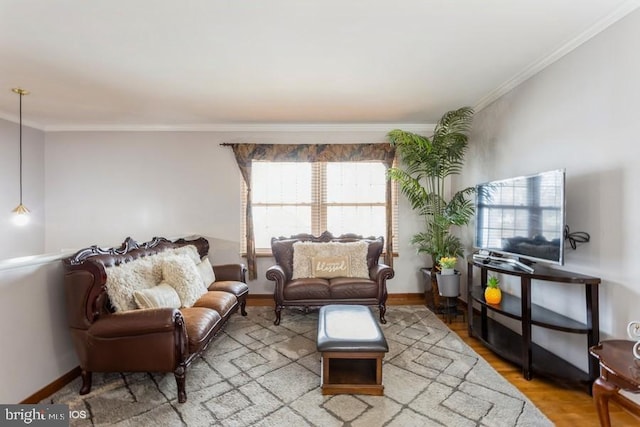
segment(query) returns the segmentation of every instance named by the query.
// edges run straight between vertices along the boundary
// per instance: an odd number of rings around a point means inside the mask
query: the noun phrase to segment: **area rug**
[[[223,332],[215,339],[204,355],[193,363],[187,372],[187,403],[177,403],[174,374],[125,373],[95,374],[91,394],[79,397],[80,378],[42,402],[68,404],[71,410],[86,414],[86,418],[73,419],[70,425],[165,426],[388,426],[506,426],[550,426],[554,425],[531,402],[468,346],[435,315],[424,306],[390,306],[386,316],[388,323],[382,326],[391,350],[385,356],[383,367],[384,396],[346,395],[322,396],[320,388],[320,356],[316,349],[317,311],[283,310],[281,325],[273,326],[273,309],[266,307],[250,307],[248,317],[234,315]]]

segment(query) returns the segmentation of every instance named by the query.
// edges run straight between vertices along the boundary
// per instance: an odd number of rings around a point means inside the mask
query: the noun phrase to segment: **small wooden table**
[[[640,416],[640,406],[619,393],[620,389],[640,394],[640,359],[635,358],[632,351],[635,342],[627,340],[608,340],[590,348],[590,353],[599,361],[600,369],[600,375],[593,384],[592,392],[599,416],[601,427],[611,427],[608,405],[610,398],[634,414]]]

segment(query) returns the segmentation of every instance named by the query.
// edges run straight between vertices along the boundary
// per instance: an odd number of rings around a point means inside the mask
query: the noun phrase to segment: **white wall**
[[[18,403],[78,365],[66,325],[61,262],[47,257],[34,261],[30,256],[43,253],[45,248],[44,159],[44,132],[23,125],[23,202],[31,212],[30,222],[24,226],[15,226],[11,220],[12,210],[19,204],[19,124],[0,119],[0,336],[5,344],[11,346],[0,352],[0,375],[3,385],[0,389],[0,403]]]
[[[240,174],[231,149],[219,145],[223,142],[289,143],[377,143],[386,141],[385,132],[271,132],[251,133],[193,132],[53,132],[46,135],[46,252],[98,244],[102,246],[118,245],[127,235],[141,242],[155,236],[176,236],[184,234],[198,234],[217,240],[237,254],[240,246],[241,224],[243,220],[240,197]],[[400,255],[395,264],[396,277],[389,282],[389,293],[408,293],[423,292],[418,270],[424,262],[407,243],[418,227],[415,217],[403,199],[400,209]],[[265,270],[274,263],[272,258],[260,258],[258,262],[258,279],[249,284],[253,294],[272,294],[274,285],[264,277]]]
[[[20,202],[19,139],[19,124],[0,119],[0,260],[42,253],[44,248],[44,132],[35,129],[23,126],[23,202],[31,212],[31,220],[29,224],[21,227],[14,225],[11,219],[13,210]]]
[[[560,168],[566,168],[567,221],[572,231],[587,231],[591,236],[591,242],[580,246],[574,251],[567,245],[565,269],[601,277],[600,298],[600,317],[601,339],[626,337],[626,322],[640,318],[640,265],[637,252],[640,239],[640,170],[637,157],[640,131],[638,103],[640,96],[640,53],[637,42],[640,38],[640,10],[625,18],[506,95],[476,115],[464,175],[458,182],[459,186],[473,185],[480,182]],[[534,300],[584,321],[584,291],[567,286],[553,286],[537,282],[533,284]],[[586,370],[586,340],[581,337],[535,330],[534,339]],[[508,279],[505,285],[510,293],[519,290],[519,283]],[[471,227],[464,238],[469,243],[473,242]]]
[[[3,341],[3,348],[0,352],[0,376],[2,383],[0,390],[0,403],[18,403],[78,366],[78,360],[75,353],[67,326],[63,285],[63,267],[61,261],[48,256],[9,268],[6,264],[0,269],[0,335]]]

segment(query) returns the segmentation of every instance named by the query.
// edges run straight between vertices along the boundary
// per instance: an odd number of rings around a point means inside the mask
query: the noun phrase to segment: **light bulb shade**
[[[21,226],[26,225],[29,221],[30,217],[29,215],[30,211],[21,203],[13,211],[13,221],[15,225]]]

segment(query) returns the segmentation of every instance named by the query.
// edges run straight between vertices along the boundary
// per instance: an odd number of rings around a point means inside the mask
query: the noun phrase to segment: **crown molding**
[[[407,123],[309,123],[305,124],[297,123],[248,123],[188,124],[166,125],[158,124],[154,125],[132,124],[123,125],[103,124],[77,124],[49,125],[45,126],[39,123],[23,119],[23,125],[32,128],[47,132],[384,132],[388,132],[394,129],[401,129],[415,133],[426,133],[434,131],[435,124]],[[19,124],[19,116],[4,114],[0,112],[0,119]]]
[[[617,8],[611,13],[598,21],[579,35],[570,40],[561,46],[549,55],[533,63],[522,71],[509,80],[480,99],[474,107],[474,111],[478,112],[525,81],[555,62],[607,28],[619,20],[640,7],[640,0],[629,0]]]
[[[105,132],[386,132],[399,128],[410,132],[421,133],[433,131],[435,124],[397,123],[333,123],[311,124],[277,123],[247,123],[241,124],[222,123],[218,124],[178,125],[51,125],[44,128],[45,132],[90,132],[94,131]]]
[[[43,131],[45,130],[45,127],[39,123],[28,120],[25,120],[24,117],[22,122],[24,126],[36,129]],[[6,120],[6,121],[18,124],[20,123],[19,118],[19,116],[15,115],[3,114],[5,113],[0,112],[0,119]]]

